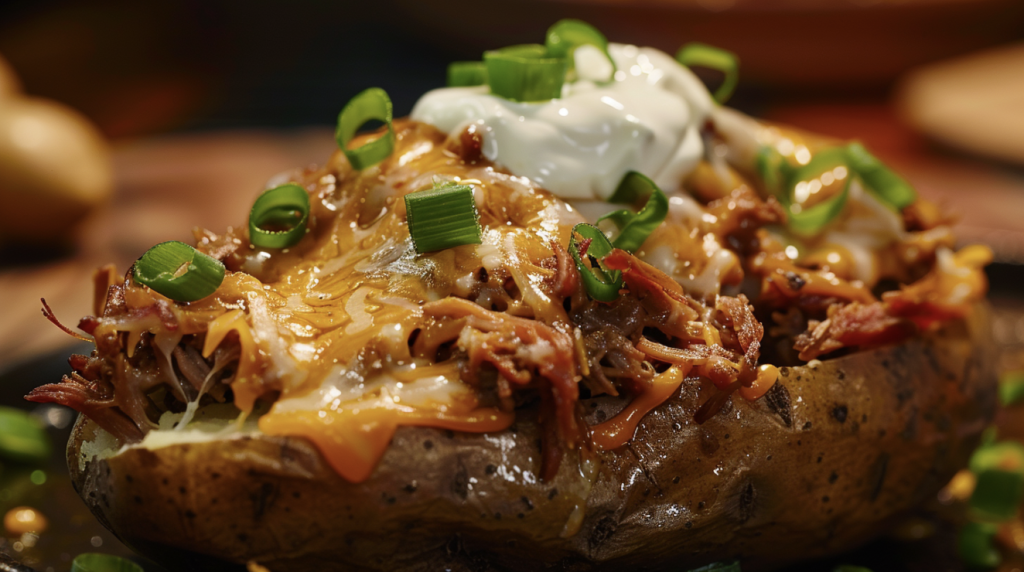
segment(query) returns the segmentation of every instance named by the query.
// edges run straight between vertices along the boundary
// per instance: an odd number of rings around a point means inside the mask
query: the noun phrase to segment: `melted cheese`
[[[202,352],[204,357],[209,358],[230,332],[234,332],[238,337],[240,348],[240,355],[238,369],[231,385],[234,393],[234,401],[236,406],[244,412],[252,411],[254,403],[262,392],[261,368],[257,360],[258,356],[254,340],[244,314],[241,310],[233,310],[218,317],[210,323]]]
[[[480,432],[499,431],[512,424],[513,414],[481,403],[478,389],[464,383],[452,367],[431,364],[439,343],[412,339],[437,321],[420,310],[424,303],[454,295],[498,306],[510,315],[528,317],[575,336],[577,354],[584,356],[579,330],[574,330],[560,301],[552,300],[543,285],[551,276],[552,241],[565,246],[572,226],[607,212],[610,205],[597,201],[577,201],[571,206],[538,186],[536,180],[508,173],[486,161],[467,165],[450,148],[451,140],[432,126],[397,120],[395,152],[379,166],[355,173],[339,152],[325,168],[303,176],[299,182],[311,191],[310,232],[296,247],[271,252],[252,248],[236,254],[237,267],[253,274],[230,273],[215,294],[197,303],[172,307],[181,326],[175,336],[206,332],[203,354],[209,356],[230,336],[237,336],[241,357],[232,387],[238,407],[248,412],[261,395],[277,396],[270,411],[257,420],[264,434],[305,437],[314,442],[334,469],[352,482],[368,478],[398,426],[411,425]],[[716,295],[722,284],[738,284],[744,277],[738,256],[719,239],[720,226],[737,206],[732,200],[712,212],[685,194],[671,193],[669,219],[652,233],[637,255],[667,272],[693,294]],[[448,179],[472,186],[483,230],[483,242],[422,255],[416,254],[409,239],[403,196]],[[616,417],[594,428],[594,443],[601,449],[613,449],[629,441],[642,417],[676,391],[688,371],[676,365],[660,375]],[[865,286],[825,273],[806,272],[781,252],[762,252],[749,267],[789,288],[787,275],[798,270],[804,281],[802,293],[867,301],[874,299]],[[892,235],[891,220],[883,220],[875,235],[879,242],[855,245],[841,234],[861,229],[879,215],[867,196],[855,196],[853,213],[827,239],[845,250],[885,248]],[[774,368],[763,368],[754,382],[740,394],[753,399],[769,389],[777,376]],[[148,315],[130,327],[111,323],[102,327],[127,328],[137,340],[143,331],[160,332],[160,320]],[[699,334],[709,346],[722,343],[718,331],[708,325],[713,308],[708,308]],[[129,307],[143,307],[153,299],[130,289],[125,294]],[[522,350],[537,359],[554,349],[539,343]],[[860,277],[873,271],[851,264]],[[169,339],[158,340],[158,349],[167,346]]]
[[[625,445],[634,435],[639,423],[646,414],[672,396],[679,388],[689,369],[678,365],[674,365],[656,377],[645,391],[631,400],[624,409],[611,419],[593,427],[591,437],[594,444],[601,450],[611,450]]]

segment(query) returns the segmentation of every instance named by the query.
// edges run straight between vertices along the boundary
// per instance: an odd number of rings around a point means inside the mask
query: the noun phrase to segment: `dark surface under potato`
[[[79,445],[97,428],[81,418],[69,444],[69,465],[78,490],[97,517],[128,544],[172,569],[201,569],[185,549],[239,563],[255,560],[276,572],[319,570],[682,570],[713,561],[740,558],[747,572],[847,549],[883,531],[886,524],[935,493],[965,462],[996,409],[996,384],[986,322],[980,311],[969,324],[956,322],[934,336],[783,371],[776,388],[754,404],[735,397],[731,406],[702,426],[692,420],[695,409],[712,393],[710,383],[688,378],[679,394],[646,416],[631,444],[614,452],[591,455],[581,466],[578,454],[567,455],[554,482],[539,482],[538,430],[534,411],[523,411],[513,429],[497,434],[460,434],[424,428],[400,428],[376,472],[365,483],[351,484],[338,477],[306,440],[283,438],[239,438],[208,444],[179,444],[155,450],[132,448],[79,469]],[[608,397],[583,402],[591,422],[612,415],[624,402]],[[578,503],[586,506],[577,534],[563,535]]]

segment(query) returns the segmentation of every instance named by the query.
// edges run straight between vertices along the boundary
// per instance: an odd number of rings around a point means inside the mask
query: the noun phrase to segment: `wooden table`
[[[167,240],[191,241],[191,229],[199,225],[216,231],[245,222],[252,201],[273,174],[325,160],[334,147],[333,136],[328,129],[288,132],[238,132],[178,135],[121,144],[114,149],[117,190],[112,204],[83,225],[75,251],[69,256],[29,265],[0,268],[0,369],[74,342],[41,317],[39,298],[44,297],[64,324],[74,325],[78,318],[91,312],[91,273],[94,268],[113,261],[122,272],[151,245]],[[827,105],[773,108],[765,118],[844,138],[859,138],[906,177],[923,193],[961,216],[959,234],[964,241],[992,243],[1001,260],[1024,262],[1024,171],[942,151],[900,125],[886,104]]]

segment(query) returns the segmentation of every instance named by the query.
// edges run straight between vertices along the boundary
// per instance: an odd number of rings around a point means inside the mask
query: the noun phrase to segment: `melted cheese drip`
[[[611,419],[593,427],[591,437],[593,443],[601,450],[613,450],[626,444],[633,437],[640,422],[646,414],[672,396],[678,389],[689,370],[689,367],[674,365],[656,377],[645,391],[631,400],[624,409]]]
[[[267,435],[303,436],[313,441],[340,475],[357,482],[369,476],[398,425],[414,425],[483,432],[500,430],[512,423],[512,414],[478,404],[476,391],[464,384],[454,370],[440,372],[410,353],[409,336],[427,323],[420,309],[422,303],[473,290],[479,269],[515,278],[525,295],[519,312],[565,320],[564,310],[532,286],[551,274],[540,263],[553,255],[548,241],[567,243],[570,228],[583,219],[568,206],[524,178],[511,176],[488,165],[468,166],[445,149],[445,136],[426,125],[398,122],[395,153],[380,167],[353,173],[339,153],[325,169],[311,176],[314,193],[310,236],[297,247],[276,252],[251,250],[240,264],[260,280],[234,273],[203,305],[221,308],[221,315],[208,316],[209,328],[204,354],[209,355],[228,335],[239,336],[242,362],[232,387],[239,408],[250,409],[254,400],[265,391],[281,392],[271,411],[259,419],[259,429]],[[409,239],[402,194],[428,188],[443,178],[472,185],[484,228],[484,244],[463,246],[425,255],[416,254]],[[247,309],[223,312],[232,303]]]

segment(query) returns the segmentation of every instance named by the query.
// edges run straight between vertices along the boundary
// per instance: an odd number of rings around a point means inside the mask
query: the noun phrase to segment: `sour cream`
[[[679,188],[682,178],[693,169],[704,153],[699,129],[715,106],[706,88],[693,73],[660,50],[612,43],[608,47],[617,68],[612,81],[605,83],[588,78],[565,84],[561,98],[539,103],[517,103],[489,94],[487,86],[436,89],[422,96],[413,109],[411,119],[431,124],[450,134],[458,133],[474,122],[483,136],[483,156],[519,176],[525,176],[563,199],[609,199],[626,172],[634,169],[652,178],[666,192]],[[611,70],[606,59],[595,49],[585,46],[576,51],[576,71],[581,78],[608,77]]]

